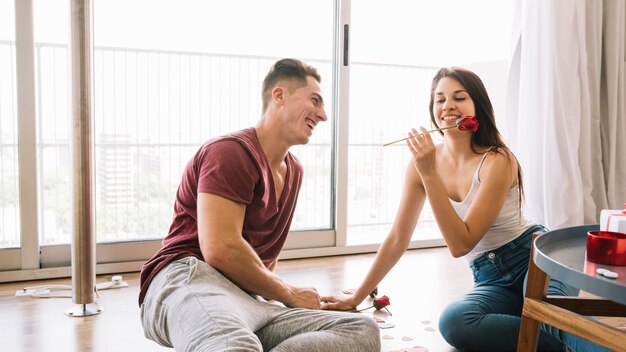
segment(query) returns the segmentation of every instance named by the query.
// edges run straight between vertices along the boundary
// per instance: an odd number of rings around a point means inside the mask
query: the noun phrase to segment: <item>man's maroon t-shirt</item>
[[[293,216],[299,191],[302,181],[303,169],[297,158],[290,153],[286,155],[287,172],[282,196],[277,200],[273,178],[266,156],[261,146],[254,128],[248,128],[209,141],[204,144],[186,166],[176,196],[174,207],[174,217],[168,234],[162,243],[162,248],[141,268],[139,305],[141,305],[151,281],[161,269],[173,261],[192,256],[204,261],[199,245],[197,225],[197,193],[207,193],[217,195],[246,205],[242,236],[252,247],[267,267],[276,260],[285,242]]]

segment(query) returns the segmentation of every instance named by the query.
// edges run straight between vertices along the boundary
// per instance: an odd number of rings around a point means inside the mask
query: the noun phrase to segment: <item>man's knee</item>
[[[380,351],[380,329],[375,321],[371,317],[364,315],[355,315],[353,325],[358,336],[354,341],[359,341],[362,345],[364,351]]]
[[[230,351],[253,352],[260,352],[264,350],[258,337],[251,331],[244,328],[239,329],[232,329],[222,334],[213,334],[194,336],[189,336],[183,341],[174,344],[175,349],[188,352],[215,351]]]

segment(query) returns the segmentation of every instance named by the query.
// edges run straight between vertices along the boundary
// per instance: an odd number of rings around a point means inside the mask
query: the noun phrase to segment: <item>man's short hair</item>
[[[307,77],[310,76],[314,78],[319,83],[321,83],[321,77],[315,68],[306,64],[299,60],[287,58],[278,61],[271,67],[263,82],[262,91],[262,100],[263,106],[262,111],[265,112],[268,108],[271,97],[271,91],[280,81],[290,81],[288,89],[290,90],[300,88],[307,85]]]

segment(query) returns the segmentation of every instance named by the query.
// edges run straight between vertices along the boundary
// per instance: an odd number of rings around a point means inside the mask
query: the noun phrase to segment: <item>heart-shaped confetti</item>
[[[428,352],[430,351],[426,348],[421,346],[413,346],[415,347],[407,348],[403,348],[398,350],[394,350],[390,352]]]

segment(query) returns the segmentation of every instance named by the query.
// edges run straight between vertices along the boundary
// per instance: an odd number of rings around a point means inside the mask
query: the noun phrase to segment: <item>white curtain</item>
[[[513,27],[513,49],[510,63],[507,94],[507,122],[509,141],[522,166],[526,196],[526,211],[530,217],[551,229],[598,223],[600,209],[622,209],[626,200],[626,95],[625,84],[626,0],[521,0],[516,3]]]

